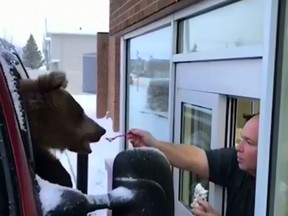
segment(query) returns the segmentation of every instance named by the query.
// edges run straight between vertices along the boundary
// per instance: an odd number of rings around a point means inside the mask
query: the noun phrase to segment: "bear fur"
[[[72,187],[72,182],[69,174],[62,165],[60,161],[50,152],[50,149],[64,150],[67,149],[74,152],[82,154],[87,154],[91,153],[90,142],[98,142],[105,133],[105,129],[100,126],[86,115],[83,109],[69,93],[65,89],[68,82],[65,73],[61,72],[53,72],[40,76],[36,79],[24,79],[20,80],[20,89],[28,119],[33,147],[35,166],[35,173],[44,179],[52,183],[56,183],[65,186]]]

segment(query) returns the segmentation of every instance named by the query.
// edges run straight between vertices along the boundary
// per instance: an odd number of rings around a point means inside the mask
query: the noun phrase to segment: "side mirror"
[[[85,216],[90,212],[105,208],[112,209],[112,216],[160,216],[174,216],[174,199],[172,175],[169,164],[166,158],[161,152],[151,148],[139,148],[120,152],[116,157],[113,166],[113,190],[107,194],[101,195],[86,195],[77,190],[56,185],[47,182],[41,179],[37,176],[37,180],[39,187],[39,198],[42,204],[42,215],[47,216]]]
[[[133,205],[123,208],[119,206],[112,208],[112,216],[119,216],[133,215],[142,216],[174,216],[174,201],[173,180],[170,166],[165,156],[158,150],[151,148],[147,148],[138,148],[121,152],[117,156],[114,161],[113,168],[113,189],[120,187],[124,187],[129,189],[135,191],[135,195]]]

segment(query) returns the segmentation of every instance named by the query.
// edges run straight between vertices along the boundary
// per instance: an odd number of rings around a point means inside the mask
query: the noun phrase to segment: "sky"
[[[30,34],[33,34],[36,40],[38,47],[42,47],[42,40],[45,30],[45,18],[47,21],[47,30],[50,32],[73,33],[82,33],[95,34],[98,32],[107,32],[109,29],[109,0],[40,0],[6,0],[1,1],[0,26],[0,37],[4,38],[16,45],[24,46]]]

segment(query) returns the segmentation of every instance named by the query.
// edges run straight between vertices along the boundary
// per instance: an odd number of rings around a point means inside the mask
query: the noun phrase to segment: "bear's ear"
[[[21,93],[25,95],[28,94],[45,94],[57,89],[62,88],[66,88],[68,83],[67,79],[66,78],[66,74],[63,72],[57,71],[55,71],[48,74],[42,75],[40,76],[36,79],[24,79],[20,80],[20,85]]]
[[[48,93],[52,91],[60,88],[64,88],[64,90],[67,86],[68,82],[66,78],[66,74],[63,72],[57,71],[55,71],[48,74],[44,75],[38,77],[37,81],[39,93]]]

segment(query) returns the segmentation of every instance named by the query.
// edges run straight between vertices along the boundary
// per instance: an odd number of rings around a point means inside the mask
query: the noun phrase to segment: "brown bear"
[[[20,80],[20,89],[24,104],[25,110],[27,113],[34,153],[35,165],[35,173],[44,179],[52,183],[56,183],[65,186],[72,187],[71,179],[69,174],[62,165],[59,160],[52,155],[49,150],[54,149],[63,150],[67,149],[77,153],[87,154],[91,153],[90,142],[98,142],[105,133],[105,129],[100,126],[86,115],[83,109],[69,93],[65,89],[68,83],[64,72],[50,72],[52,73],[40,76],[36,79],[24,79]]]

